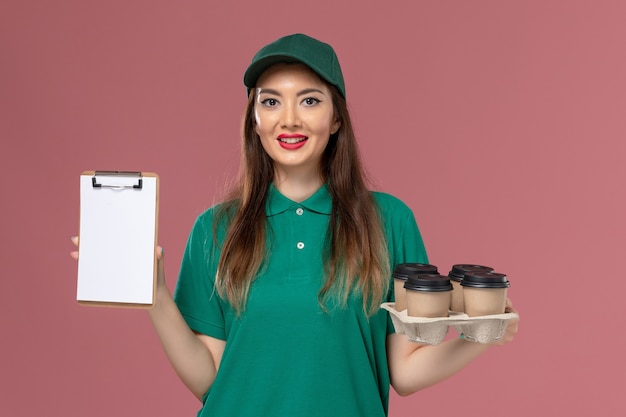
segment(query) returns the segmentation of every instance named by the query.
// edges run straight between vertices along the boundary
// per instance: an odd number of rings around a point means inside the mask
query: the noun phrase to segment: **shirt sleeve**
[[[197,218],[190,234],[181,263],[179,275],[174,294],[174,299],[181,313],[191,329],[199,333],[223,340],[226,340],[224,305],[215,288],[215,276],[217,269],[217,263],[219,259],[219,251],[213,231],[213,210],[210,209]]]
[[[377,198],[384,226],[386,236],[390,262],[390,267],[393,271],[396,265],[403,263],[428,263],[428,258],[421,234],[416,221],[412,210],[402,201],[388,194],[381,193],[377,193]]]
[[[389,265],[392,272],[396,265],[403,263],[428,263],[428,258],[424,243],[413,212],[407,205],[400,200],[390,195],[382,193],[376,194],[385,230],[389,255]],[[390,275],[390,282],[389,291],[385,301],[390,302],[395,301],[393,279]],[[395,332],[390,316],[388,314],[387,333],[390,334]]]
[[[394,245],[395,253],[393,254],[394,264],[390,266],[393,268],[398,264],[405,263],[428,263],[428,258],[421,234],[413,213],[407,206],[408,212],[405,218],[400,240]]]

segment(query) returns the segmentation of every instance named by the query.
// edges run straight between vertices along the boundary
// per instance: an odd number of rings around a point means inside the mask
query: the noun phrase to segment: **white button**
[[[301,208],[297,208],[296,210],[296,214],[300,216],[304,213],[304,210]]]
[[[298,242],[297,244],[297,248],[299,249],[303,249],[304,247],[304,243],[302,242]]]

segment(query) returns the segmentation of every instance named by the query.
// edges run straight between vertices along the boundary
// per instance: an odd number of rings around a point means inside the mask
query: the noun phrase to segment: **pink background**
[[[82,307],[75,302],[77,264],[69,258],[70,236],[78,230],[78,177],[84,169],[153,170],[161,175],[160,243],[166,248],[168,285],[173,288],[187,235],[196,216],[216,201],[238,164],[239,123],[246,97],[240,78],[253,53],[268,41],[293,32],[305,32],[335,45],[347,79],[347,93],[365,161],[378,188],[399,196],[415,210],[432,262],[445,272],[458,262],[486,263],[510,275],[511,296],[523,319],[515,343],[491,350],[452,379],[405,399],[392,394],[391,416],[449,415],[469,409],[469,416],[624,415],[624,311],[620,308],[625,287],[623,263],[626,203],[623,160],[626,153],[626,4],[621,1],[432,1],[342,2],[337,0],[252,2],[164,1],[4,0],[0,6],[0,191],[0,277],[0,416],[44,415],[82,416],[195,415],[199,404],[172,372],[144,311]]]

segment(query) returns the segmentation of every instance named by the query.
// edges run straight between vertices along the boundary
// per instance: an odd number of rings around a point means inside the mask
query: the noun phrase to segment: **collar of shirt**
[[[286,197],[277,190],[273,183],[269,187],[266,203],[266,214],[268,217],[282,213],[293,207],[302,207],[308,210],[322,214],[330,215],[332,210],[332,201],[326,185],[322,185],[311,197],[300,203],[298,203]]]

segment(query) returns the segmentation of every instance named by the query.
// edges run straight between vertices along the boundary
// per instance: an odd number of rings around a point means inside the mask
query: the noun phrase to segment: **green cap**
[[[274,64],[284,62],[299,62],[308,66],[322,78],[338,89],[341,95],[345,98],[345,84],[338,59],[333,49],[330,45],[303,34],[293,34],[279,39],[265,46],[256,53],[244,75],[244,85],[248,88],[248,93],[254,88],[259,77],[264,71]]]

